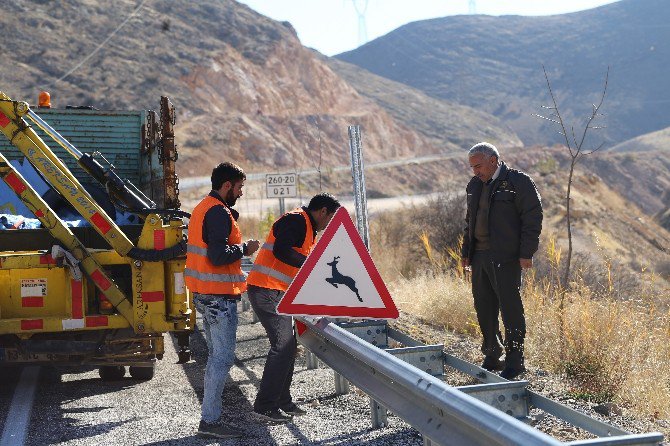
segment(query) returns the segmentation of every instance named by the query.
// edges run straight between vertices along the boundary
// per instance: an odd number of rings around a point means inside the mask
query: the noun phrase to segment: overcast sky
[[[360,12],[365,12],[365,28],[368,41],[385,34],[408,22],[444,16],[469,13],[471,4],[475,4],[476,14],[497,15],[550,15],[585,10],[613,2],[613,0],[372,0],[304,0],[238,0],[260,13],[276,20],[289,21],[294,26],[303,45],[316,49],[329,56],[353,49],[359,46],[359,16],[354,4]]]

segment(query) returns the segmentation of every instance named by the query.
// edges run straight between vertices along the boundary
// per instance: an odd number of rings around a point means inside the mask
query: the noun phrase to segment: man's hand
[[[528,259],[520,258],[519,261],[521,268],[524,269],[532,268],[533,264],[532,258]]]
[[[465,257],[461,257],[461,265],[464,269],[470,266],[470,259]]]
[[[246,242],[247,251],[247,255],[250,256],[259,249],[260,244],[259,240],[251,239]]]

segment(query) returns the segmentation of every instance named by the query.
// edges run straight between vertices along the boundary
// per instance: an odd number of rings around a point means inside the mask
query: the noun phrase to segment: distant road
[[[405,159],[399,159],[366,164],[365,169],[367,170],[414,164],[420,164],[448,159],[463,156],[462,152],[454,152],[456,153],[431,155]],[[180,190],[184,190],[211,185],[211,180],[210,176],[194,177],[180,178],[179,185]],[[252,173],[247,174],[247,181],[263,180],[268,173],[284,173],[290,171],[290,169],[281,169],[270,172]],[[297,172],[300,176],[319,174],[317,169],[310,169]],[[349,171],[351,168],[350,164],[345,166],[338,166],[327,170],[336,172],[343,171]]]

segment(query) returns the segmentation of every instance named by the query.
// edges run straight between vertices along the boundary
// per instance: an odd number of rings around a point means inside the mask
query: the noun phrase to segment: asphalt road
[[[203,373],[206,360],[206,349],[202,332],[192,335],[193,361],[182,365],[177,364],[176,343],[167,335],[165,358],[158,363],[155,378],[145,382],[134,381],[128,374],[122,381],[102,382],[96,369],[82,370],[58,370],[41,366],[24,443],[28,445],[62,444],[69,445],[189,445],[219,444],[219,441],[203,440],[196,436],[203,390]],[[235,364],[224,393],[224,418],[245,430],[246,438],[220,442],[229,445],[422,445],[421,436],[401,420],[389,414],[389,426],[375,430],[370,429],[369,399],[354,387],[348,395],[335,396],[333,372],[322,365],[316,370],[306,370],[303,354],[297,359],[293,390],[294,398],[308,410],[307,414],[286,425],[268,426],[256,420],[251,413],[253,401],[269,344],[259,323],[251,323],[250,312],[241,313]],[[0,446],[18,444],[1,436],[11,430],[6,424],[8,414],[16,402],[15,393],[20,380],[20,371],[0,369]]]

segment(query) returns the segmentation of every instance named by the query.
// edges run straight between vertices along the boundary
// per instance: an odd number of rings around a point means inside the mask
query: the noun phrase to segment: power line
[[[97,46],[94,50],[71,69],[66,73],[62,76],[49,84],[50,86],[54,85],[58,82],[63,80],[69,76],[75,71],[79,68],[98,52],[126,23],[140,11],[144,4],[148,0],[142,0],[141,2],[135,9],[117,28],[113,30],[107,38]]]

